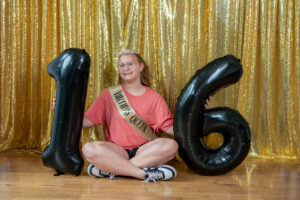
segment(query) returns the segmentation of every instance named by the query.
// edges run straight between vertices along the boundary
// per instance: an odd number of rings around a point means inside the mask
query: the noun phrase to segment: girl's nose
[[[130,67],[127,65],[128,64],[124,65],[124,70],[126,70]]]

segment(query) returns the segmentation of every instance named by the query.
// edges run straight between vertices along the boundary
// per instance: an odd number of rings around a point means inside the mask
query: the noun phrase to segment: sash
[[[109,91],[112,98],[119,112],[125,121],[127,121],[131,127],[135,129],[137,132],[145,138],[149,140],[153,140],[153,139],[157,138],[157,135],[153,132],[151,128],[134,110],[130,104],[125,94],[120,85],[117,85],[119,86],[109,88]]]

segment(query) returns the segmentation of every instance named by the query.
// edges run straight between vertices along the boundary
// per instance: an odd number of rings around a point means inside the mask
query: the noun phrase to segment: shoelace
[[[159,171],[155,171],[153,172],[149,171],[147,172],[148,176],[143,182],[147,182],[152,181],[156,183],[160,180],[164,178],[163,173],[164,172]]]
[[[106,177],[110,177],[108,178],[113,179],[115,178],[115,175],[110,173],[99,170],[99,175]]]

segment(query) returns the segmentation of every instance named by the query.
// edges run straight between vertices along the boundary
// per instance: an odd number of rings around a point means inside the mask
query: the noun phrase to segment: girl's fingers
[[[205,100],[205,106],[204,104],[205,109],[207,109],[211,101],[211,97],[212,99],[211,95],[209,98]]]
[[[55,90],[53,99],[52,104],[52,108],[55,109],[56,101],[56,92]]]
[[[212,96],[209,96],[208,101],[210,102],[212,98]]]
[[[53,98],[52,107],[54,110],[56,103],[56,98]]]

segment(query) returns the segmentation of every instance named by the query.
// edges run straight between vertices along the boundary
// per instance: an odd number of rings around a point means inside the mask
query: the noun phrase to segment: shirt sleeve
[[[157,100],[154,106],[155,108],[154,107],[155,112],[153,112],[155,116],[153,117],[154,123],[154,124],[152,127],[156,133],[158,133],[162,131],[166,131],[173,126],[173,117],[170,111],[168,106],[163,98],[158,94]]]
[[[104,124],[105,120],[105,115],[106,109],[105,111],[106,106],[105,105],[106,103],[105,98],[106,92],[104,89],[104,91],[100,93],[100,94],[88,110],[85,114],[85,118],[86,117],[96,125],[99,125]]]

